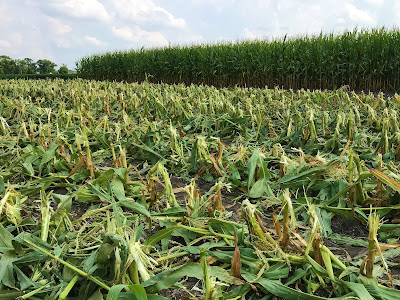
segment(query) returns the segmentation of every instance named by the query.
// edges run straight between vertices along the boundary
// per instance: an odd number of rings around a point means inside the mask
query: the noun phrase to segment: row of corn
[[[161,48],[113,52],[92,55],[81,59],[77,62],[78,74],[86,79],[126,81],[130,82],[147,80],[153,82],[197,84],[205,84],[217,86],[282,86],[286,88],[324,88],[333,89],[347,84],[353,89],[396,91],[400,84],[399,69],[399,29],[375,28],[377,29],[348,31],[338,35],[332,33],[271,40],[244,41],[182,46],[172,46]]]

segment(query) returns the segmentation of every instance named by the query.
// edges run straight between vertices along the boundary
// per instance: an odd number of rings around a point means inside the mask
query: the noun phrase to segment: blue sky
[[[309,0],[235,0],[76,0],[0,0],[0,55],[7,55],[13,58],[49,59],[60,65],[65,64],[72,70],[75,66],[75,62],[84,56],[107,51],[137,49],[144,47],[159,47],[171,45],[181,45],[261,38],[270,39],[286,35],[293,36],[323,32],[340,33],[347,29],[379,27],[384,26],[391,28],[400,24],[400,0],[323,0],[319,1]]]

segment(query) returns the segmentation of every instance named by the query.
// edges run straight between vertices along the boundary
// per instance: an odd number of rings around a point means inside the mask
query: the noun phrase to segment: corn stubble
[[[218,89],[214,87],[89,81],[80,79],[71,81],[55,80],[40,81],[16,80],[0,81],[0,299],[95,299],[105,297],[112,299],[161,299],[164,292],[178,289],[192,299],[258,299],[264,297],[283,299],[322,299],[326,298],[399,299],[399,283],[395,260],[399,255],[399,235],[398,216],[400,187],[399,144],[399,97],[349,92],[347,87],[330,92],[319,91],[243,88]],[[363,236],[338,235],[333,222],[350,218],[356,228],[363,227],[370,233]],[[358,250],[362,247],[365,252],[351,256],[342,250]],[[296,41],[287,41],[289,47],[294,47]],[[188,276],[197,283],[190,286]]]

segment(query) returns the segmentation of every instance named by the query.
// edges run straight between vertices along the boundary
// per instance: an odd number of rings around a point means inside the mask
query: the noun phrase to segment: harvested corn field
[[[400,299],[399,245],[400,221],[400,96],[396,95],[353,93],[344,88],[333,91],[319,91],[243,88],[218,89],[206,86],[123,83],[57,79],[53,80],[1,80],[0,88],[0,299],[321,299]]]

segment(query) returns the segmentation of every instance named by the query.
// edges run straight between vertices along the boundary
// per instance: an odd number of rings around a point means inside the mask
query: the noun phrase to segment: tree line
[[[8,56],[4,55],[0,55],[0,74],[57,74],[55,73],[62,74],[68,74],[68,68],[63,64],[57,71],[56,68],[57,64],[49,60],[45,59],[40,59],[35,62],[31,58],[17,59],[13,59]]]

